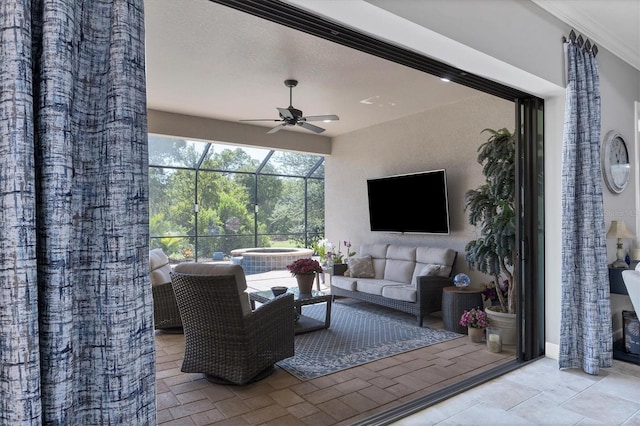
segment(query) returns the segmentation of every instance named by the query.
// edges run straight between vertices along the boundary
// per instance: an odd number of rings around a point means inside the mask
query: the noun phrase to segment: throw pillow
[[[440,270],[442,266],[443,265],[433,264],[426,264],[422,269],[419,274],[419,276],[433,276],[437,275]]]
[[[370,256],[364,256],[362,257],[353,257],[348,259],[348,267],[350,272],[350,276],[356,278],[373,278],[375,275],[372,261]]]

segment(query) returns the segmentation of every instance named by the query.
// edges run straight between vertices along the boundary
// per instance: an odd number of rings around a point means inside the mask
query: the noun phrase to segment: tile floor
[[[485,345],[471,343],[464,337],[380,360],[336,373],[303,382],[277,367],[274,373],[260,382],[245,386],[227,386],[210,383],[200,374],[189,374],[180,372],[184,348],[184,335],[156,332],[157,361],[157,424],[165,425],[349,425],[433,392],[490,368],[513,359],[513,351],[495,355],[485,350]],[[640,425],[640,366],[616,361],[613,368],[603,370],[600,376],[591,376],[576,370],[558,371],[556,361],[545,358],[401,420],[395,425],[439,425],[530,424],[575,425],[579,424]],[[267,289],[274,285],[295,285],[287,271],[247,276],[250,291]],[[441,319],[432,316],[425,325],[441,328]]]
[[[615,360],[612,368],[602,369],[598,376],[589,375],[577,369],[559,371],[556,360],[544,358],[519,369],[394,423],[393,426],[458,425],[608,425],[640,426],[640,366]]]
[[[261,424],[284,425],[347,425],[430,393],[482,371],[513,359],[513,351],[494,354],[487,351],[485,345],[470,343],[467,336],[380,360],[307,381],[301,381],[277,366],[273,374],[260,382],[245,386],[227,386],[210,383],[200,374],[187,374],[180,371],[184,348],[184,335],[156,332],[157,363],[157,422],[161,425],[252,425]],[[267,289],[274,285],[296,285],[287,271],[278,274],[263,274],[247,276],[250,291]],[[424,320],[427,326],[442,328],[441,319],[435,316]]]

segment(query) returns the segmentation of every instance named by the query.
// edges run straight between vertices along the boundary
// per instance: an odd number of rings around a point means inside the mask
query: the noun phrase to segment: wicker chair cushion
[[[169,263],[169,259],[160,247],[155,249],[150,250],[149,255],[149,265],[150,271],[157,269]]]
[[[175,266],[175,272],[194,275],[208,275],[212,276],[233,275],[235,279],[243,314],[246,316],[252,313],[248,292],[246,292],[247,286],[246,280],[243,268],[239,265],[233,264],[211,264],[192,262],[183,262]]]
[[[157,248],[150,251],[149,254],[150,281],[152,286],[164,284],[171,282],[170,271],[171,273],[171,268],[168,258],[161,248]]]

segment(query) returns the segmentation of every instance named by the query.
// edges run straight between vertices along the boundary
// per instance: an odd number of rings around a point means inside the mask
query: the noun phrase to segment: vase
[[[491,326],[501,329],[501,340],[503,345],[515,345],[517,341],[516,314],[514,313],[504,313],[496,310],[492,307],[487,307],[485,310]]]
[[[295,276],[296,278],[300,294],[312,294],[313,285],[315,278],[315,273],[310,274],[298,274]]]
[[[471,342],[476,343],[482,343],[485,332],[485,328],[478,328],[468,327],[468,335]]]
[[[344,263],[336,263],[332,265],[332,275],[337,275],[341,276],[345,273],[348,268],[348,265]]]

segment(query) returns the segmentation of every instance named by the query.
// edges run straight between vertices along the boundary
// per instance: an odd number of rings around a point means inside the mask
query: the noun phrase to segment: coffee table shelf
[[[297,287],[287,289],[287,293],[294,295],[294,308],[298,316],[295,326],[295,334],[303,333],[323,329],[330,328],[331,306],[332,298],[331,293],[313,290],[311,294],[300,294]],[[315,304],[326,303],[326,309],[324,322],[304,315],[302,315],[302,306]],[[255,302],[262,303],[266,303],[275,298],[271,290],[253,292],[249,293],[252,309],[255,309]]]

